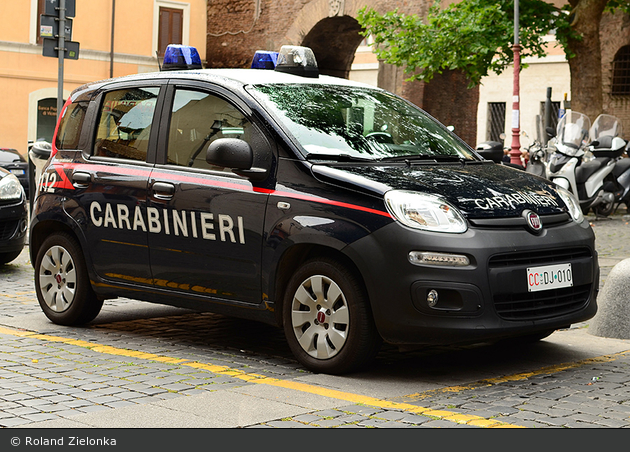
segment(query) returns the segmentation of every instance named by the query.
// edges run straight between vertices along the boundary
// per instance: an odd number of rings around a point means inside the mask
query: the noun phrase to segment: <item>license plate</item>
[[[559,288],[572,287],[573,285],[573,278],[571,264],[567,263],[568,264],[559,264],[544,266],[527,268],[527,283],[529,292],[548,290]]]
[[[24,175],[25,173],[26,172],[22,169],[10,169],[10,172],[15,175]]]

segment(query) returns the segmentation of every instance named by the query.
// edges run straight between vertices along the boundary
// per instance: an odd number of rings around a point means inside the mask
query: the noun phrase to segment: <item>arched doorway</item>
[[[353,59],[357,48],[363,39],[363,36],[359,34],[361,28],[357,20],[349,16],[326,17],[317,23],[304,38],[301,45],[312,48],[318,63],[320,73],[344,78],[348,78]]]

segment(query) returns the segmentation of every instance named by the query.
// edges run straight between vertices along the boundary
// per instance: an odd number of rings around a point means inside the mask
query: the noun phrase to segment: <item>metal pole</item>
[[[514,59],[513,103],[512,116],[512,142],[510,154],[510,162],[515,164],[522,165],[520,157],[521,156],[519,135],[520,135],[519,87],[520,83],[519,79],[520,67],[520,54],[519,31],[519,0],[515,0],[514,7],[514,43],[513,47]]]
[[[58,46],[58,82],[57,105],[57,120],[60,117],[64,102],[63,99],[64,71],[65,41],[65,11],[66,13],[65,4],[65,0],[59,0],[59,24],[58,31],[59,29]]]
[[[552,126],[551,125],[552,105],[551,97],[552,95],[552,88],[548,86],[547,90],[547,94],[545,102],[545,108],[544,123],[542,135],[542,141],[545,145],[549,142],[549,137],[546,131],[548,127]]]
[[[111,35],[110,58],[110,78],[114,77],[113,76],[114,56],[114,43],[115,21],[115,12],[116,0],[112,0],[112,7],[111,30]]]

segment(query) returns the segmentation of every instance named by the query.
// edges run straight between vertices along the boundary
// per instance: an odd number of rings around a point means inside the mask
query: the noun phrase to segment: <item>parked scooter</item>
[[[628,149],[629,143],[620,137],[622,130],[621,122],[614,116],[602,114],[594,122],[590,131],[591,143],[588,148],[587,154],[584,158],[585,162],[582,166],[591,165],[594,160],[601,167],[608,165],[610,160],[614,161],[614,167],[611,173],[606,176],[603,183],[604,201],[596,206],[593,210],[597,215],[606,216],[612,214],[621,203],[625,203],[630,208],[630,158],[622,158]]]
[[[585,155],[588,149],[590,137],[589,132],[591,125],[589,118],[581,112],[569,111],[559,121],[553,141],[555,152],[550,156],[547,168],[547,178],[570,191],[577,197],[584,215],[591,209],[598,215],[608,215],[612,214],[611,205],[615,199],[615,193],[604,189],[604,181],[614,170],[616,158],[604,156],[598,157],[594,152],[595,158],[588,161],[582,161]],[[623,154],[623,146],[619,154]],[[618,155],[611,151],[611,155]]]
[[[510,159],[508,154],[509,148],[506,148],[502,142],[494,141],[486,141],[477,144],[476,151],[485,159],[494,161],[495,163],[521,170],[526,169],[521,165],[515,164],[510,162]],[[501,138],[504,139],[505,135],[501,133]]]
[[[547,178],[547,167],[546,154],[545,149],[541,143],[536,140],[530,145],[527,149],[529,156],[529,160],[526,168],[526,172],[545,178]]]

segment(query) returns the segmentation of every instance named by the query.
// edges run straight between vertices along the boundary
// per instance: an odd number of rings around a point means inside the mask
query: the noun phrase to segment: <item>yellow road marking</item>
[[[443,410],[436,410],[407,403],[380,399],[289,380],[284,380],[253,373],[249,373],[229,367],[126,349],[80,340],[26,331],[0,327],[0,333],[17,337],[26,337],[45,341],[62,343],[87,348],[100,353],[136,358],[185,366],[235,378],[248,382],[284,388],[378,408],[393,409],[457,423],[487,428],[523,428],[520,426],[482,417]],[[630,350],[613,354],[545,367],[535,371],[484,380],[469,385],[453,386],[396,398],[411,401],[425,399],[437,394],[452,393],[499,384],[503,382],[523,380],[537,375],[557,373],[568,369],[580,367],[588,364],[610,362],[630,353]]]
[[[569,363],[563,363],[544,367],[534,371],[499,377],[490,379],[486,379],[467,385],[454,386],[425,391],[424,392],[398,397],[398,400],[414,401],[426,399],[437,395],[441,395],[447,393],[455,393],[475,389],[481,387],[487,387],[510,381],[519,381],[540,375],[548,375],[560,372],[566,370],[592,364],[611,362],[630,353],[630,350],[612,354],[585,359]]]

